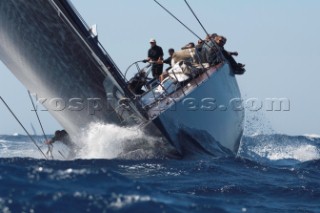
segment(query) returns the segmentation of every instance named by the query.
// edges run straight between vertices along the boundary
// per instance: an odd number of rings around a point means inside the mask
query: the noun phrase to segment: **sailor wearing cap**
[[[156,40],[152,38],[149,40],[151,47],[148,51],[148,58],[143,62],[148,62],[153,63],[152,68],[152,73],[153,77],[159,79],[159,77],[162,73],[163,67],[163,54],[164,56],[163,50],[161,47],[156,44]]]

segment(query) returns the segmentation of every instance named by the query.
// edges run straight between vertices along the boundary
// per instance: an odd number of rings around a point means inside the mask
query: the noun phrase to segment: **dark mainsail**
[[[69,1],[63,0],[39,0],[35,1],[15,0],[0,1],[0,58],[16,77],[24,84],[27,89],[36,94],[39,100],[69,133],[74,134],[92,122],[103,122],[121,124],[124,120],[116,113],[117,101],[113,95],[116,91],[121,94],[131,95],[126,90],[124,79],[118,68],[107,53],[98,42],[97,38],[92,35],[89,28],[77,13]],[[134,106],[132,111],[139,116]]]

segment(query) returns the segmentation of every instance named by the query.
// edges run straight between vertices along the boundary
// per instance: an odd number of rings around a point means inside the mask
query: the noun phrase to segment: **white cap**
[[[156,40],[153,38],[151,38],[150,41],[150,43],[156,43]]]

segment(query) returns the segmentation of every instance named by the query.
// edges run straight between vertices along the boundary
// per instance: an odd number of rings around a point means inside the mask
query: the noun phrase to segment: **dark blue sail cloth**
[[[115,112],[115,102],[114,97],[108,97],[108,94],[113,94],[114,89],[130,97],[131,93],[127,92],[123,76],[108,54],[97,41],[69,1],[56,0],[52,1],[42,0],[37,1],[8,0],[0,2],[0,58],[17,78],[23,83],[26,88],[36,95],[39,100],[69,133],[74,134],[92,122],[103,122],[120,124],[121,120]],[[108,87],[105,87],[104,83],[108,81]]]

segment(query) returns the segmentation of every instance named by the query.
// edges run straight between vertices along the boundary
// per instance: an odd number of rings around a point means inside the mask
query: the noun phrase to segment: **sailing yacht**
[[[219,51],[214,52],[215,63],[202,62],[203,56],[193,50],[185,50],[191,51],[190,56],[176,62],[168,73],[168,77],[161,82],[154,80],[145,86],[143,94],[138,95],[133,93],[128,87],[128,77],[117,66],[99,41],[93,29],[87,25],[70,1],[64,0],[41,0],[32,2],[21,0],[0,1],[0,59],[26,88],[37,96],[39,101],[52,115],[71,136],[76,136],[94,122],[110,123],[122,126],[135,126],[142,129],[149,134],[160,138],[171,143],[181,155],[191,147],[213,155],[220,153],[232,154],[237,152],[243,131],[244,112],[239,105],[241,101],[241,94],[232,67]],[[137,72],[148,72],[149,66],[141,69],[137,66]],[[216,44],[207,44],[209,49]]]

